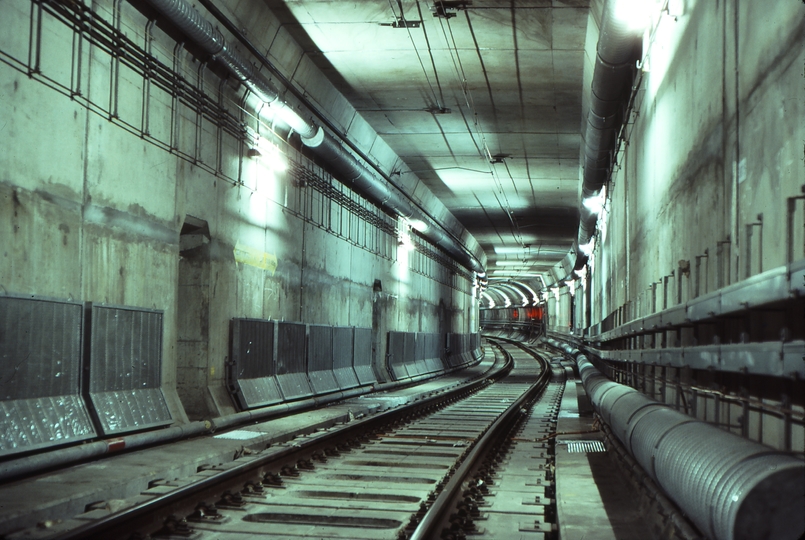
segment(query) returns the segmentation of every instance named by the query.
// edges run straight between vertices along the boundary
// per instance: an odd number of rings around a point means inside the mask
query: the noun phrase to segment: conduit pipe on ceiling
[[[579,348],[548,337],[545,342],[574,358],[585,390],[597,412],[626,449],[649,475],[684,512],[706,537],[716,540],[750,540],[765,538],[796,540],[805,532],[805,517],[802,512],[805,502],[805,462],[789,453],[778,451],[696,419],[652,399],[630,387],[616,383],[603,375]]]
[[[403,218],[422,221],[428,225],[427,229],[420,232],[423,236],[447,252],[466,268],[482,274],[485,270],[477,259],[439,224],[414,204],[403,194],[395,190],[373,174],[330,135],[312,121],[303,118],[285,102],[281,101],[279,91],[259,73],[255,71],[251,63],[231,47],[220,32],[208,21],[186,0],[146,0],[150,4],[207,54],[215,58],[239,81],[275,111],[279,118],[296,132],[307,150],[306,154],[318,160],[335,178],[358,192],[376,205],[387,208]]]
[[[624,11],[616,9],[615,4],[620,0],[608,0],[604,6],[599,35],[584,141],[584,166],[582,190],[582,199],[579,206],[580,222],[575,249],[576,254],[575,269],[581,269],[586,263],[588,256],[580,247],[588,245],[596,229],[597,213],[584,204],[585,200],[597,195],[608,180],[611,172],[612,156],[617,144],[617,138],[624,119],[624,110],[630,94],[636,62],[639,58],[642,30],[636,30],[635,26],[617,15]]]

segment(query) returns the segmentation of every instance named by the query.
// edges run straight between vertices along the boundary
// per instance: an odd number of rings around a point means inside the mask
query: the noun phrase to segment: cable
[[[402,22],[406,29],[413,48],[423,72],[427,83],[433,96],[434,101],[438,109],[443,109],[443,107],[430,80],[425,66],[405,18],[402,5],[402,1],[398,0],[398,6],[400,10],[400,14],[398,18],[391,0],[388,0],[389,6],[395,19]],[[434,73],[436,73],[435,68],[434,64]]]

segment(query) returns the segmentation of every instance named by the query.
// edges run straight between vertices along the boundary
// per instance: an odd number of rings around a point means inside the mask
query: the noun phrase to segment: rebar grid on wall
[[[805,412],[795,409],[791,402],[791,396],[784,392],[773,400],[754,397],[745,391],[738,393],[719,388],[710,388],[682,381],[679,375],[671,376],[668,371],[674,371],[678,368],[627,362],[622,368],[607,362],[596,362],[612,380],[631,387],[662,403],[666,403],[689,415],[755,441],[772,446],[780,450],[803,452],[803,448],[794,448],[793,431],[794,426],[805,427]],[[782,437],[777,440],[770,440],[764,436],[764,424],[772,421],[780,423]],[[753,430],[749,414],[758,414]]]
[[[27,51],[0,50],[0,61],[64,95],[101,117],[146,141],[199,167],[207,172],[236,186],[244,186],[242,175],[246,148],[252,141],[246,123],[261,121],[245,109],[248,92],[236,82],[217,77],[214,65],[193,61],[189,66],[181,54],[185,43],[177,42],[172,52],[155,48],[156,20],[147,20],[141,30],[123,27],[123,0],[113,0],[111,12],[103,14],[78,0],[33,0],[30,5]],[[295,180],[295,189],[309,184],[314,190],[299,189],[284,201],[274,201],[298,216],[359,247],[389,260],[396,259],[397,224],[395,220],[345,186],[335,182],[324,172],[320,176],[301,165],[292,162],[290,174]],[[458,290],[465,290],[471,278],[469,273],[436,248],[418,237],[413,237],[415,256],[409,257],[409,266],[412,271]],[[131,97],[120,92],[120,77],[137,75],[141,90],[137,115],[125,100]],[[94,67],[92,77],[97,80],[97,67],[105,68],[103,87],[108,89],[102,100],[89,95],[90,64]],[[57,31],[53,24],[73,30],[70,47],[54,47],[52,40]],[[60,75],[47,60],[47,55],[69,57],[69,69]],[[169,127],[161,134],[154,124],[160,112],[169,118]],[[224,161],[225,149],[237,156],[237,167],[227,167]],[[107,65],[89,52],[102,51],[109,60]],[[287,146],[284,151],[298,161],[303,158]],[[314,205],[313,190],[321,196]],[[144,41],[141,46],[128,33]]]

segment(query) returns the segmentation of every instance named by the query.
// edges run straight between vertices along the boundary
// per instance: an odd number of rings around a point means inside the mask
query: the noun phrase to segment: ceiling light
[[[606,200],[606,194],[603,188],[597,195],[589,197],[583,199],[582,204],[591,212],[596,215],[600,214],[604,207]]]
[[[411,219],[407,221],[410,227],[420,232],[425,232],[428,228],[428,224],[421,220],[417,219]]]
[[[569,250],[565,247],[554,245],[544,245],[538,246],[526,245],[524,246],[496,246],[493,248],[495,253],[500,255],[513,254],[517,255],[534,254],[557,253],[565,253]]]
[[[488,300],[488,308],[492,309],[496,306],[495,302],[489,294],[485,292],[483,292],[480,294]]]
[[[499,278],[538,278],[540,274],[513,271],[505,270],[496,270],[492,272],[492,276]]]
[[[499,260],[494,263],[498,266],[514,266],[529,267],[533,265],[533,261],[521,261],[503,260]]]
[[[497,254],[520,254],[531,250],[530,244],[529,246],[495,246],[493,251]]]
[[[593,237],[587,244],[581,245],[579,246],[579,250],[587,257],[591,256],[594,250],[595,245],[595,241]]]
[[[647,0],[615,0],[612,6],[614,18],[618,21],[627,25],[630,31],[641,32],[649,25],[650,20],[650,16],[657,8],[655,1]]]
[[[280,172],[287,170],[287,164],[284,156],[278,147],[273,143],[265,138],[256,135],[253,145],[247,151],[247,156],[251,158],[259,158],[264,165],[273,171]]]

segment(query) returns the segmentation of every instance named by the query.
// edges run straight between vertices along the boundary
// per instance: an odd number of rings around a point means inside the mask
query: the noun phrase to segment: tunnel
[[[45,538],[522,538],[544,540],[683,538],[795,540],[805,534],[805,93],[805,3],[792,1],[694,0],[2,0],[0,9],[0,539]]]

